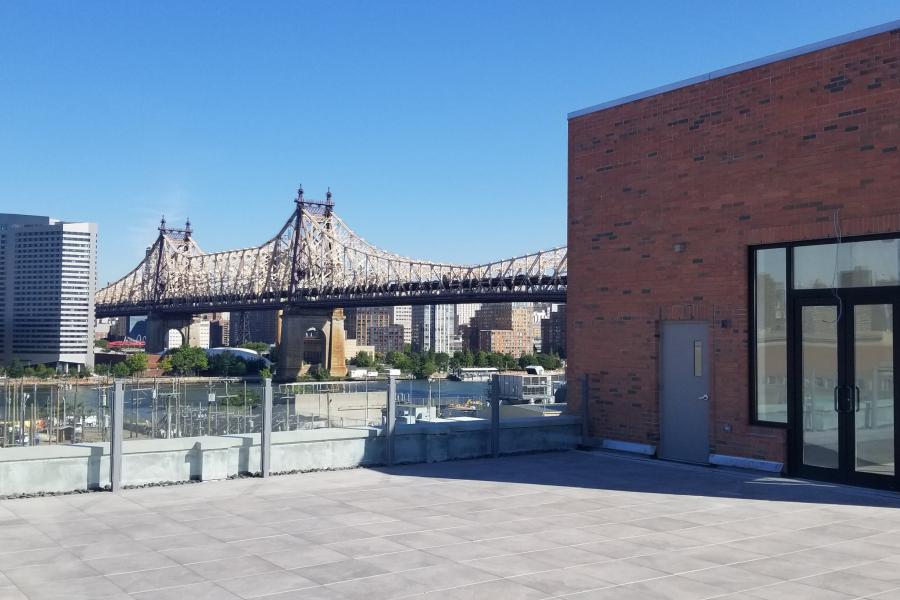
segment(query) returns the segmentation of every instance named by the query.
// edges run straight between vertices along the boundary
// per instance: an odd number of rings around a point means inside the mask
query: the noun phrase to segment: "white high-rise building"
[[[460,304],[456,305],[456,325],[457,329],[461,326],[466,326],[470,325],[471,321],[474,317],[477,310],[482,307],[480,303],[473,303],[471,304]]]
[[[431,351],[438,353],[442,352],[450,354],[453,350],[452,342],[456,329],[455,305],[427,305],[412,307],[412,350],[420,353]]]
[[[403,325],[403,344],[411,344],[412,338],[412,306],[393,306],[392,325]]]
[[[93,367],[94,317],[94,294],[96,286],[96,260],[97,226],[92,223],[65,222],[47,217],[9,214],[0,214],[0,337],[0,362],[7,364],[17,359],[24,364],[46,364],[67,372],[70,368]]]
[[[167,349],[173,349],[178,348],[184,345],[205,349],[210,348],[210,340],[211,322],[207,320],[198,320],[191,323],[188,328],[188,338],[186,344],[181,332],[175,329],[169,330],[167,334]]]

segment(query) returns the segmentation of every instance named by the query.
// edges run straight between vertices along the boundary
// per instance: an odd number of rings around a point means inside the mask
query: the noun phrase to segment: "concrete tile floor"
[[[610,454],[575,451],[371,470],[364,469],[125,491],[4,501],[0,502],[0,600],[22,599],[265,599],[431,598],[547,599],[816,599],[900,599],[900,495],[667,463]]]

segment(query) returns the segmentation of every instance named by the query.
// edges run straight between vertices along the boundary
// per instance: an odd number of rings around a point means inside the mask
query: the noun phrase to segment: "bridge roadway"
[[[468,287],[455,292],[422,290],[400,290],[396,291],[346,294],[318,294],[312,291],[307,295],[301,291],[301,300],[292,301],[273,295],[252,300],[245,298],[234,300],[223,297],[206,299],[198,298],[170,298],[160,305],[138,304],[98,305],[95,311],[97,318],[146,315],[153,313],[200,314],[216,312],[275,310],[289,308],[329,309],[367,307],[480,303],[533,302],[547,302],[564,303],[566,299],[567,276],[562,276],[556,282],[546,285],[545,289],[536,289],[544,286],[532,283],[526,291],[513,290],[507,291],[496,290],[502,286],[493,285],[490,291],[472,291]],[[508,283],[510,287],[518,287],[522,284]]]

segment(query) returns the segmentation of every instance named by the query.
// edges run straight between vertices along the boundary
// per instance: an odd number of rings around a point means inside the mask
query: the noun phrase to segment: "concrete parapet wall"
[[[222,479],[240,474],[258,472],[260,463],[260,434],[209,436],[163,440],[136,440],[123,442],[122,485],[140,485],[156,483]],[[0,495],[99,489],[109,485],[109,444],[101,443],[0,449]],[[384,464],[386,436],[380,428],[329,428],[272,433],[271,472],[327,470]],[[490,424],[485,421],[398,424],[394,439],[395,459],[397,463],[437,462],[490,455]],[[577,416],[503,420],[500,434],[500,452],[509,453],[572,449],[580,442],[581,425]]]

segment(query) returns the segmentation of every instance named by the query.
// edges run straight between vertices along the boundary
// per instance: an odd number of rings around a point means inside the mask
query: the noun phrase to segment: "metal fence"
[[[157,378],[157,379],[121,379],[123,398],[122,428],[124,440],[155,439],[261,433],[264,383],[224,378],[211,379]],[[0,381],[0,447],[110,442],[111,404],[116,381],[108,377],[88,383],[62,380],[42,383],[7,380]],[[314,382],[282,384],[272,388],[272,432],[336,427],[383,427],[387,419],[388,381]],[[491,419],[489,393],[441,393],[441,384],[437,380],[433,394],[431,384],[415,393],[407,381],[396,381],[394,386],[396,419],[404,423],[433,422],[448,419]],[[565,411],[565,405],[545,404],[510,404],[502,402],[499,419],[552,416]]]
[[[268,476],[272,433],[333,427],[377,429],[375,435],[383,439],[385,463],[393,464],[395,428],[445,421],[476,420],[490,424],[490,453],[499,455],[501,421],[512,418],[552,416],[565,409],[559,405],[540,406],[502,403],[497,395],[489,399],[482,396],[417,396],[398,392],[397,380],[391,376],[382,389],[346,382],[319,384],[286,384],[274,388],[270,379],[256,383],[234,379],[196,380],[165,379],[147,380],[99,380],[87,386],[62,381],[43,385],[10,380],[0,383],[0,444],[7,447],[52,444],[108,443],[111,484],[114,490],[120,486],[123,446],[126,441],[254,434],[259,436],[259,473]],[[256,465],[247,465],[247,471],[256,472]]]

